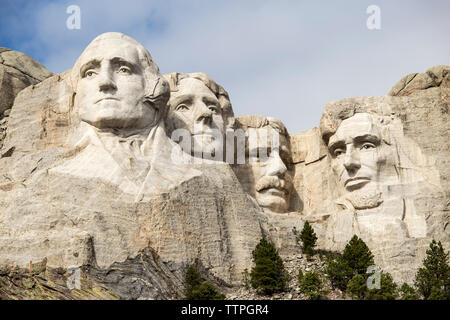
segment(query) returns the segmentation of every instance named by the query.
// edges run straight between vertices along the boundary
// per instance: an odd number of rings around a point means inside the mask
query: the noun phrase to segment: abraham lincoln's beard
[[[356,209],[361,210],[365,209],[369,209],[377,207],[383,202],[382,194],[379,190],[375,188],[365,189],[364,188],[360,190],[356,190],[345,195],[344,198],[348,200],[352,205]]]

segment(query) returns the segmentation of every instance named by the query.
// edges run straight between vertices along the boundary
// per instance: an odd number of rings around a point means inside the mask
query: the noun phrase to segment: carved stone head
[[[242,128],[246,133],[246,164],[241,165],[237,164],[233,167],[239,180],[248,193],[254,197],[260,206],[265,210],[280,213],[288,212],[289,201],[293,186],[290,168],[292,163],[289,138],[287,130],[283,124],[278,120],[270,117],[254,116],[242,116],[236,118],[238,126]]]
[[[376,207],[383,201],[381,194],[383,184],[388,184],[392,182],[392,177],[396,176],[395,171],[395,165],[394,148],[391,144],[387,119],[373,111],[362,109],[353,105],[343,105],[336,108],[340,109],[323,115],[321,121],[321,131],[323,140],[328,147],[331,163],[331,167],[337,181],[340,195],[349,200],[355,209],[366,209]]]
[[[178,73],[172,73],[165,76],[168,81],[170,86],[171,94],[168,104],[168,109],[165,121],[169,137],[171,136],[174,130],[181,129],[186,130],[190,136],[191,140],[191,154],[198,156],[196,153],[210,152],[212,150],[223,150],[225,132],[226,128],[233,126],[234,121],[232,108],[227,92],[204,73],[192,73],[188,74]]]
[[[170,93],[168,85],[164,78],[160,75],[158,67],[147,50],[133,39],[120,33],[104,33],[93,40],[83,52],[76,62],[72,70],[71,78],[74,95],[73,105],[79,120],[101,129],[107,128],[118,129],[140,129],[155,125],[161,119],[167,99]]]

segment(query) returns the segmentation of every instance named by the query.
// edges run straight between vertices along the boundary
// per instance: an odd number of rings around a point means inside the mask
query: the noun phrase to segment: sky
[[[450,0],[421,1],[409,0],[349,0],[345,1],[327,0],[281,0],[277,1],[255,0],[178,0],[153,1],[149,0],[69,0],[0,0],[0,46],[24,52],[41,63],[52,72],[59,73],[70,69],[85,47],[99,34],[112,31],[121,32],[135,39],[148,49],[163,74],[173,72],[204,72],[228,91],[236,116],[254,114],[274,117],[284,122],[290,134],[294,134],[318,126],[325,103],[347,97],[384,95],[405,75],[416,72],[423,72],[435,65],[450,65],[449,17]],[[66,23],[71,14],[66,11],[71,4],[80,7],[80,29],[68,29]],[[365,11],[371,5],[377,5],[380,11],[380,29],[368,29],[367,21],[374,13]]]

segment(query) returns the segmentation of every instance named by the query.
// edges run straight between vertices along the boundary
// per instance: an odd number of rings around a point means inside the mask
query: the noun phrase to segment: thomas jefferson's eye
[[[125,66],[121,66],[118,70],[119,73],[124,74],[131,74],[131,72],[130,68],[129,68]]]
[[[176,111],[187,111],[189,109],[186,104],[180,104],[176,107]]]
[[[362,144],[361,149],[362,150],[367,150],[372,149],[376,147],[373,143],[367,142],[366,142]]]
[[[208,107],[210,111],[211,110],[213,113],[217,113],[218,111],[218,110],[217,106],[213,105],[212,105]]]

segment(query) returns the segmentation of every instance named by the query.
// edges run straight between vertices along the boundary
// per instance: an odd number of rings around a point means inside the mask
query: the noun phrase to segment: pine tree
[[[393,280],[392,276],[388,273],[382,272],[380,280],[380,289],[373,288],[375,289],[368,289],[366,295],[366,299],[371,300],[395,300],[398,296],[397,288],[397,284]]]
[[[302,270],[299,270],[298,279],[300,290],[300,292],[307,296],[311,300],[317,300],[324,296],[326,292],[323,287],[323,281],[321,276],[318,272],[308,271],[303,275]]]
[[[211,283],[206,281],[204,281],[192,291],[191,300],[223,300],[225,299],[225,295],[224,295],[218,291],[216,287]]]
[[[366,271],[369,266],[374,264],[373,255],[363,240],[354,235],[350,241],[347,244],[342,255],[335,260],[328,258],[326,271],[333,286],[338,288],[343,291],[346,291],[348,282],[357,275],[361,275],[367,279]],[[354,281],[361,281],[360,276]]]
[[[185,287],[184,291],[186,299],[191,300],[193,300],[193,296],[192,294],[195,288],[196,289],[201,284],[203,280],[202,279],[199,272],[197,270],[193,265],[189,266],[189,267],[186,272],[185,279]]]
[[[221,300],[225,299],[225,295],[221,294],[213,284],[202,279],[200,274],[196,268],[192,265],[186,270],[185,281],[185,286],[184,291],[186,300]]]
[[[358,299],[360,300],[365,299],[367,291],[367,287],[366,282],[367,280],[365,276],[360,274],[356,274],[347,284],[346,292],[354,299]]]
[[[401,297],[402,300],[418,300],[419,298],[414,288],[405,283],[404,282],[400,289]]]
[[[302,242],[303,246],[303,252],[310,256],[314,255],[314,249],[316,244],[317,238],[313,228],[311,226],[308,221],[306,221],[300,235],[300,238]]]
[[[434,239],[430,244],[430,249],[426,251],[427,256],[423,261],[423,267],[418,270],[416,274],[415,285],[420,293],[426,300],[437,299],[445,299],[450,300],[450,267],[447,262],[449,254],[444,251],[441,242],[437,242]]]
[[[282,260],[273,244],[264,238],[262,238],[252,253],[255,265],[252,269],[250,274],[252,287],[261,290],[266,294],[272,294],[273,292],[285,290],[288,278],[284,268]]]

